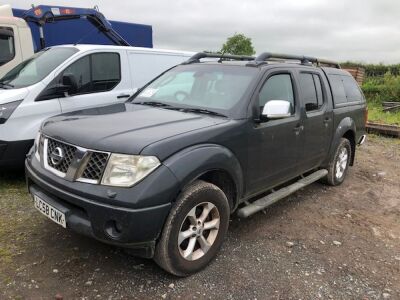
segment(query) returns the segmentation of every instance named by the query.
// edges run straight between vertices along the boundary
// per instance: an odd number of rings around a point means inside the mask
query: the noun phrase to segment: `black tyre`
[[[160,240],[157,245],[154,259],[158,265],[168,272],[181,277],[187,276],[196,272],[206,267],[209,263],[217,254],[222,244],[228,228],[229,222],[230,210],[228,201],[223,191],[213,184],[198,180],[191,184],[183,190],[175,203],[166,221]]]
[[[341,138],[340,142],[329,164],[328,168],[328,172],[327,176],[324,181],[328,184],[334,186],[340,185],[344,180],[346,176],[351,159],[352,155],[351,145],[348,139]]]

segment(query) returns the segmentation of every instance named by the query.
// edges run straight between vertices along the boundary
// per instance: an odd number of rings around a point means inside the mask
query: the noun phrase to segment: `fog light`
[[[109,220],[105,225],[105,231],[108,236],[114,239],[119,239],[122,234],[123,229],[121,224],[118,222],[114,220]]]

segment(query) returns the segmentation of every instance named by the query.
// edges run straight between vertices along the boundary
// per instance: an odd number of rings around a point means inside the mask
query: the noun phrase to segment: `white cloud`
[[[108,19],[153,25],[155,47],[198,51],[207,50],[219,50],[226,38],[236,32],[244,33],[252,39],[257,52],[272,51],[311,55],[343,61],[348,60],[371,62],[400,63],[400,19],[398,15],[400,8],[400,2],[391,0],[337,0],[333,1],[315,0],[282,0],[278,1],[266,0],[250,0],[239,2],[223,0],[184,0],[108,1],[104,0],[90,1],[42,0],[39,4],[51,4],[83,7],[91,7],[97,4]],[[30,8],[31,0],[10,0],[12,7]]]

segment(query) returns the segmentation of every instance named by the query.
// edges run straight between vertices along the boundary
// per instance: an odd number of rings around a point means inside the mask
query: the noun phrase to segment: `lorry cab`
[[[0,5],[0,78],[19,63],[30,57],[35,53],[47,47],[69,44],[74,44],[78,43],[82,44],[128,46],[153,48],[152,27],[148,25],[108,20],[97,8],[84,8],[40,5],[34,6],[27,10],[22,9],[12,8],[8,5]]]
[[[12,69],[0,79],[0,166],[22,165],[26,154],[32,145],[41,123],[47,118],[58,114],[81,109],[126,101],[134,92],[148,81],[167,69],[188,59],[193,53],[188,52],[118,46],[78,45],[66,45],[47,48],[35,54]]]
[[[19,63],[28,58],[34,53],[30,28],[24,20],[20,18],[14,17],[10,5],[4,5],[0,7],[0,77],[9,71]]]

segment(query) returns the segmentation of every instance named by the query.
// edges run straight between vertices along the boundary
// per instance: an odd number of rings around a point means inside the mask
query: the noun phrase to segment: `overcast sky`
[[[73,1],[59,0],[42,0],[34,4],[45,4],[84,7],[99,6],[100,10],[108,19],[153,25],[154,47],[195,51],[210,50],[219,50],[225,39],[236,32],[251,37],[257,53],[265,51],[295,54],[303,54],[342,61],[348,60],[377,63],[400,63],[400,0],[281,0],[277,1],[265,0],[230,1],[226,0],[138,0],[134,1],[106,0]],[[16,8],[29,8],[33,0],[2,0],[1,3],[7,3]]]

